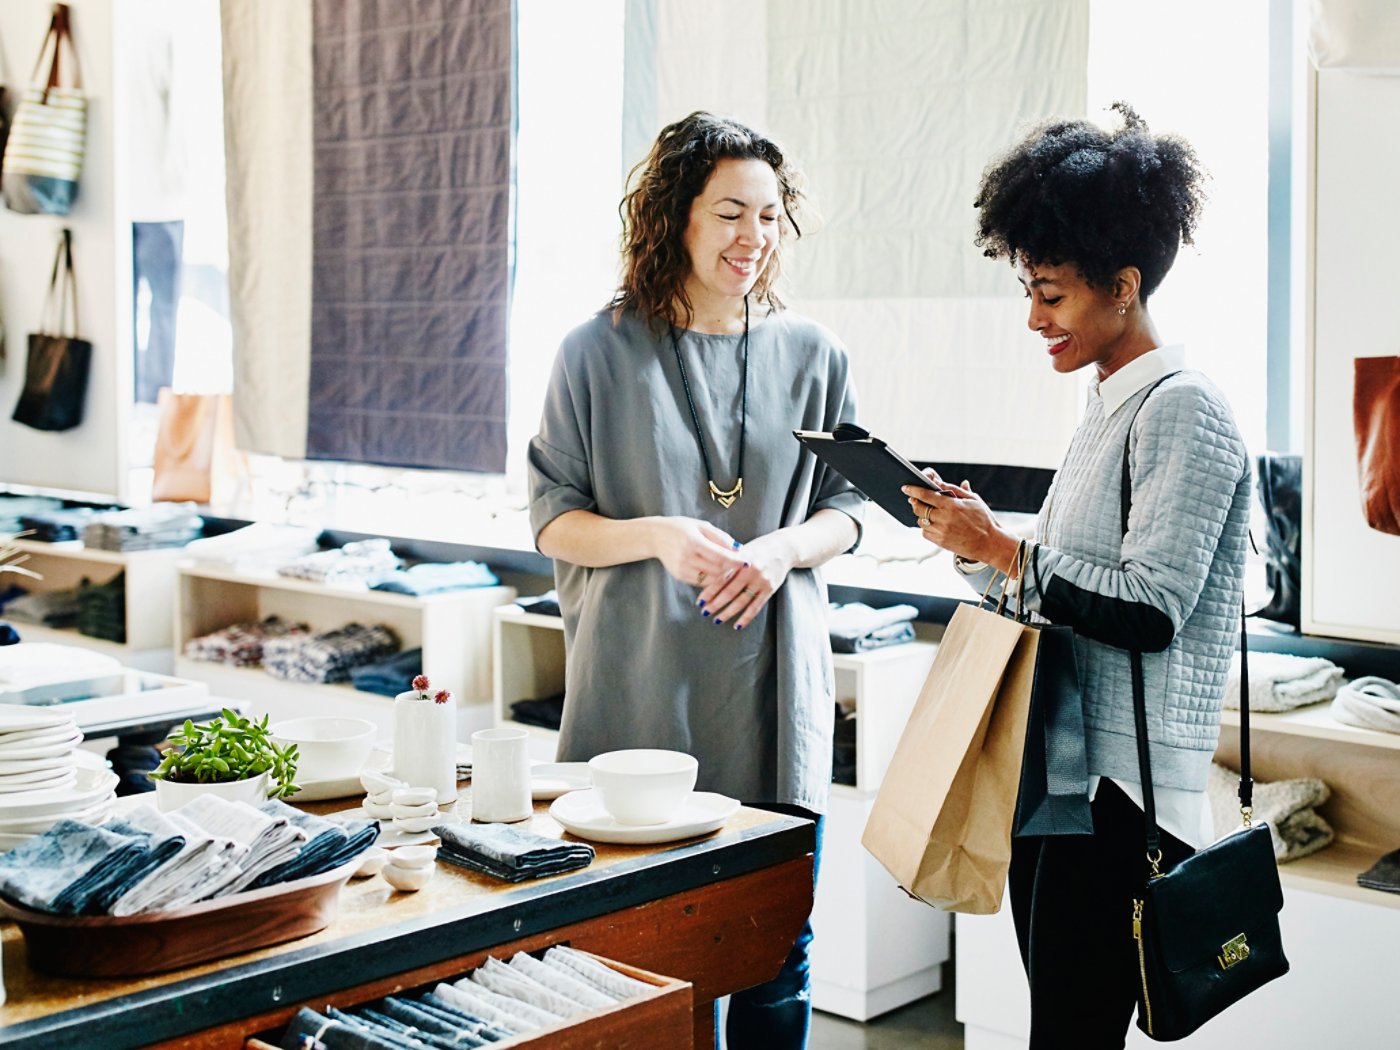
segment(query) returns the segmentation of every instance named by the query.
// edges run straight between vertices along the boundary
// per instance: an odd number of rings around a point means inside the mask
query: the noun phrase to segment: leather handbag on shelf
[[[1137,1026],[1153,1040],[1172,1041],[1186,1037],[1223,1010],[1290,969],[1283,951],[1278,915],[1284,903],[1268,825],[1252,821],[1252,780],[1250,775],[1248,654],[1243,606],[1240,619],[1240,805],[1243,827],[1163,872],[1150,763],[1142,653],[1130,651],[1135,726],[1145,822],[1145,844],[1148,873],[1131,918],[1139,965]],[[1131,492],[1129,452],[1125,444],[1122,463],[1121,518],[1123,534],[1127,534]]]
[[[12,417],[15,421],[40,430],[61,431],[76,427],[82,422],[92,351],[91,343],[77,337],[79,329],[76,278],[73,267],[71,230],[63,228],[41,320],[41,331],[29,336],[27,361],[23,387]],[[65,325],[68,304],[72,309],[71,325]],[[49,319],[56,307],[57,317],[50,326]]]
[[[13,211],[28,214],[67,215],[73,206],[84,157],[87,105],[71,31],[68,5],[55,3],[49,27],[28,85],[22,93],[13,117],[0,171],[5,203]],[[72,63],[72,86],[60,85],[61,53],[66,43]],[[39,79],[51,43],[53,48],[44,79]]]
[[[1362,510],[1370,528],[1392,535],[1400,535],[1400,356],[1356,358],[1353,408]]]
[[[1302,457],[1295,454],[1264,453],[1258,457],[1256,467],[1257,495],[1267,520],[1264,549],[1266,578],[1271,596],[1263,606],[1252,611],[1251,615],[1284,623],[1297,628],[1300,623],[1301,594],[1302,518],[1301,512],[1302,480]]]
[[[156,501],[190,501],[206,504],[226,500],[246,470],[245,458],[234,446],[232,395],[226,394],[185,394],[163,387],[158,392],[158,430],[154,453],[152,499]]]

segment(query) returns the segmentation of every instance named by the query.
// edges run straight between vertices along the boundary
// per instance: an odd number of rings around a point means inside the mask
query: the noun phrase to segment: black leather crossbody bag
[[[1240,740],[1241,773],[1239,795],[1243,827],[1163,872],[1151,774],[1141,652],[1130,651],[1136,736],[1145,819],[1148,872],[1141,897],[1135,900],[1131,919],[1140,972],[1137,1026],[1152,1039],[1165,1042],[1184,1038],[1229,1006],[1290,969],[1282,947],[1278,916],[1284,902],[1268,826],[1252,822],[1252,781],[1250,775],[1248,654],[1242,607],[1241,611]],[[1121,515],[1123,534],[1127,534],[1131,492],[1129,450],[1125,444],[1122,466]]]

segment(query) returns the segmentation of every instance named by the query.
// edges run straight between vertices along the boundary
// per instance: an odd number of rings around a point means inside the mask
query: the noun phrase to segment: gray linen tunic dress
[[[833,676],[826,622],[826,588],[816,569],[794,569],[754,622],[742,632],[716,625],[695,606],[699,589],[673,579],[655,558],[606,568],[583,568],[556,559],[555,571],[567,646],[566,695],[558,758],[578,762],[614,748],[657,747],[689,752],[699,760],[698,787],[752,802],[782,802],[824,812],[830,785],[833,717]],[[535,536],[559,514],[582,508],[616,520],[655,515],[706,519],[742,543],[784,527],[802,524],[818,509],[837,508],[861,524],[864,500],[850,484],[820,463],[791,436],[794,429],[830,430],[838,421],[856,419],[846,351],[832,334],[811,321],[780,311],[751,326],[743,496],[727,509],[713,501],[670,337],[628,313],[616,325],[604,311],[566,336],[554,366],[539,433],[530,443],[531,521]],[[676,331],[717,486],[728,490],[737,475],[743,365],[741,336]]]

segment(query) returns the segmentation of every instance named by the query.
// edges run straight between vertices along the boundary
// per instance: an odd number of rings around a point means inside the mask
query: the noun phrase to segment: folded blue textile
[[[61,820],[42,835],[38,835],[0,857],[0,893],[30,909],[65,915],[99,914],[138,880],[179,852],[185,840],[177,835],[152,843],[149,835],[117,820],[104,827],[93,827],[70,820]]]
[[[445,563],[424,563],[391,572],[379,578],[373,585],[373,589],[418,596],[457,590],[498,585],[499,579],[485,564],[473,561]]]
[[[422,672],[423,651],[421,647],[402,651],[382,660],[352,668],[350,674],[352,683],[357,690],[393,697],[411,688],[412,679]]]
[[[545,837],[508,824],[439,825],[431,830],[442,840],[438,852],[440,859],[512,882],[561,873],[585,867],[594,860],[595,852],[590,845]]]
[[[352,1024],[334,1017],[328,1017],[308,1008],[302,1008],[294,1016],[283,1034],[279,1045],[285,1050],[416,1050],[413,1044],[399,1037],[370,1030],[358,1024]],[[331,1013],[340,1013],[332,1008]]]
[[[332,870],[348,862],[372,846],[378,837],[379,823],[375,820],[367,820],[340,822],[298,810],[277,799],[271,799],[257,808],[270,816],[284,818],[306,832],[307,839],[295,857],[269,870],[252,883],[253,888],[287,882]]]
[[[471,1031],[488,1042],[500,1041],[511,1038],[517,1033],[498,1024],[494,1024],[476,1015],[452,1005],[433,993],[424,993],[415,1000],[408,1000],[419,1008],[448,1022]]]
[[[858,653],[913,641],[917,637],[911,622],[901,622],[872,630],[860,635],[839,635],[833,631],[830,637],[830,644],[833,652],[850,653]]]

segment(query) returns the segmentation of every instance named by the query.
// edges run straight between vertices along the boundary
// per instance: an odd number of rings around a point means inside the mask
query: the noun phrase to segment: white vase
[[[155,785],[157,808],[164,812],[174,811],[202,794],[211,794],[230,801],[243,801],[255,806],[259,805],[267,800],[271,777],[266,771],[254,777],[238,780],[202,783],[174,781],[156,777],[150,778]]]
[[[457,796],[456,779],[456,706],[453,700],[440,704],[430,698],[424,699],[416,690],[397,694],[394,704],[393,775],[412,786],[435,788],[440,806],[455,801]]]

